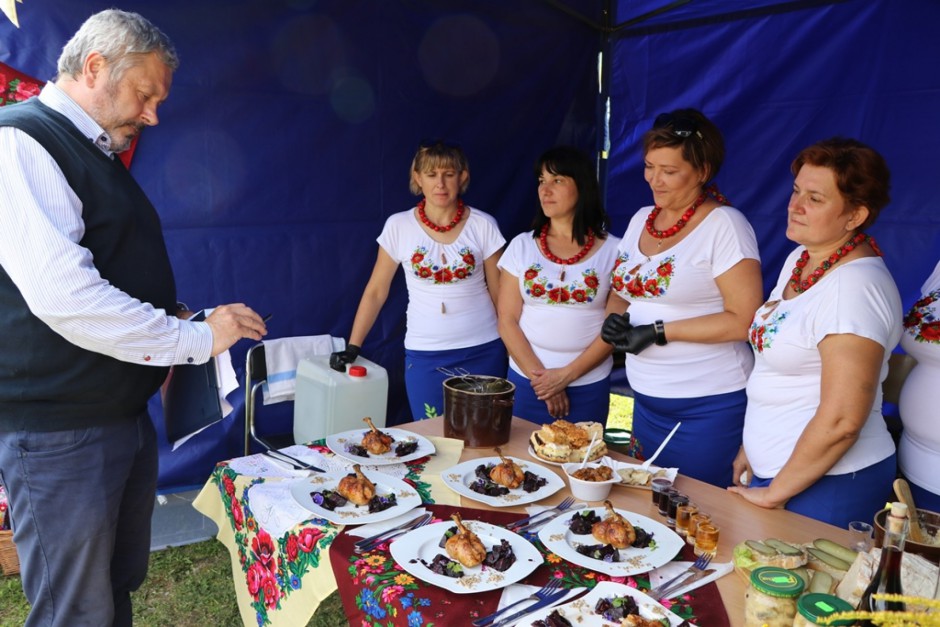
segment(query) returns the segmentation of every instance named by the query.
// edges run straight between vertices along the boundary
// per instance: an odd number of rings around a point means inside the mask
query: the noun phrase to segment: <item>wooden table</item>
[[[848,545],[850,540],[849,531],[784,510],[768,510],[750,504],[725,490],[680,474],[675,483],[676,488],[687,494],[704,511],[710,514],[719,527],[721,534],[716,562],[732,561],[732,547],[744,540],[774,538],[801,544],[823,537]],[[746,585],[740,574],[732,573],[717,581],[732,627],[744,625],[744,596]],[[652,503],[650,492],[645,490],[615,486],[609,497],[615,506],[658,520],[662,518]],[[517,418],[513,418],[509,443],[501,447],[504,454],[524,459],[529,458],[528,438],[539,425]],[[443,418],[439,417],[403,425],[396,427],[427,436],[443,436]],[[492,456],[494,451],[490,448],[476,449],[464,448],[460,461]],[[548,505],[556,503],[571,493],[566,487],[542,503]],[[625,461],[636,461],[612,450],[608,456]],[[481,507],[477,502],[462,497],[462,506]],[[563,469],[545,464],[551,469],[564,478]],[[507,511],[524,511],[524,507],[520,506]]]

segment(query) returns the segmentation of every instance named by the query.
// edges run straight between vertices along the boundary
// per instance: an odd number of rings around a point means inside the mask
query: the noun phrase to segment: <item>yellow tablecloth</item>
[[[192,505],[216,523],[219,529],[217,538],[229,549],[238,605],[244,624],[251,627],[306,625],[321,602],[338,588],[330,565],[328,547],[342,527],[317,518],[311,518],[275,537],[259,526],[251,506],[249,488],[268,481],[291,481],[285,478],[264,478],[239,474],[232,469],[229,462],[221,462],[215,469]],[[459,463],[464,441],[441,437],[429,436],[436,449],[436,455],[409,464],[408,480],[414,483],[425,502],[459,506],[461,498],[444,484],[440,476],[442,471]],[[332,455],[321,443],[310,446],[327,455]]]

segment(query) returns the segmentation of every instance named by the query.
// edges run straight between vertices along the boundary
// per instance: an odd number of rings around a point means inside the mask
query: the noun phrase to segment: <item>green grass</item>
[[[134,624],[145,627],[166,627],[178,625],[212,625],[218,627],[236,627],[242,624],[237,607],[229,556],[226,548],[215,539],[179,547],[172,547],[152,553],[148,576],[141,589],[133,594]],[[0,576],[0,627],[19,627],[24,624],[29,608],[22,590],[19,576]],[[342,627],[348,624],[338,594],[334,592],[320,605],[307,627]],[[632,423],[633,399],[612,394],[607,428],[631,429]]]
[[[610,394],[610,407],[606,427],[631,430],[632,426],[633,406],[633,398],[614,394]]]
[[[172,547],[152,553],[148,577],[140,590],[133,594],[134,624],[145,627],[167,627],[181,625],[212,625],[216,627],[236,627],[242,624],[236,601],[229,556],[226,548],[215,539],[179,547]],[[0,576],[0,627],[19,627],[24,624],[29,608],[22,590],[19,576]],[[322,603],[309,623],[307,627],[342,627],[348,624],[338,595],[334,593]]]

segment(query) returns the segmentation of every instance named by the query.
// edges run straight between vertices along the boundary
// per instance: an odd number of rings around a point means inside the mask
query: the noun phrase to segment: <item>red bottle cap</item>
[[[352,377],[365,377],[367,373],[366,367],[359,365],[353,365],[348,368],[347,374]]]

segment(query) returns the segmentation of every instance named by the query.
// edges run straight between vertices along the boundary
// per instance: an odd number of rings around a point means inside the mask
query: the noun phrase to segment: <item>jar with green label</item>
[[[848,602],[834,595],[819,593],[809,593],[799,598],[797,604],[797,613],[792,623],[793,627],[810,627],[821,624],[825,624],[836,626],[845,626],[854,624],[852,619],[839,620],[827,623],[821,621],[834,613],[849,612],[855,610]]]
[[[804,589],[804,581],[800,576],[786,569],[775,567],[761,567],[753,570],[745,596],[745,627],[791,627],[797,612],[797,599]]]

